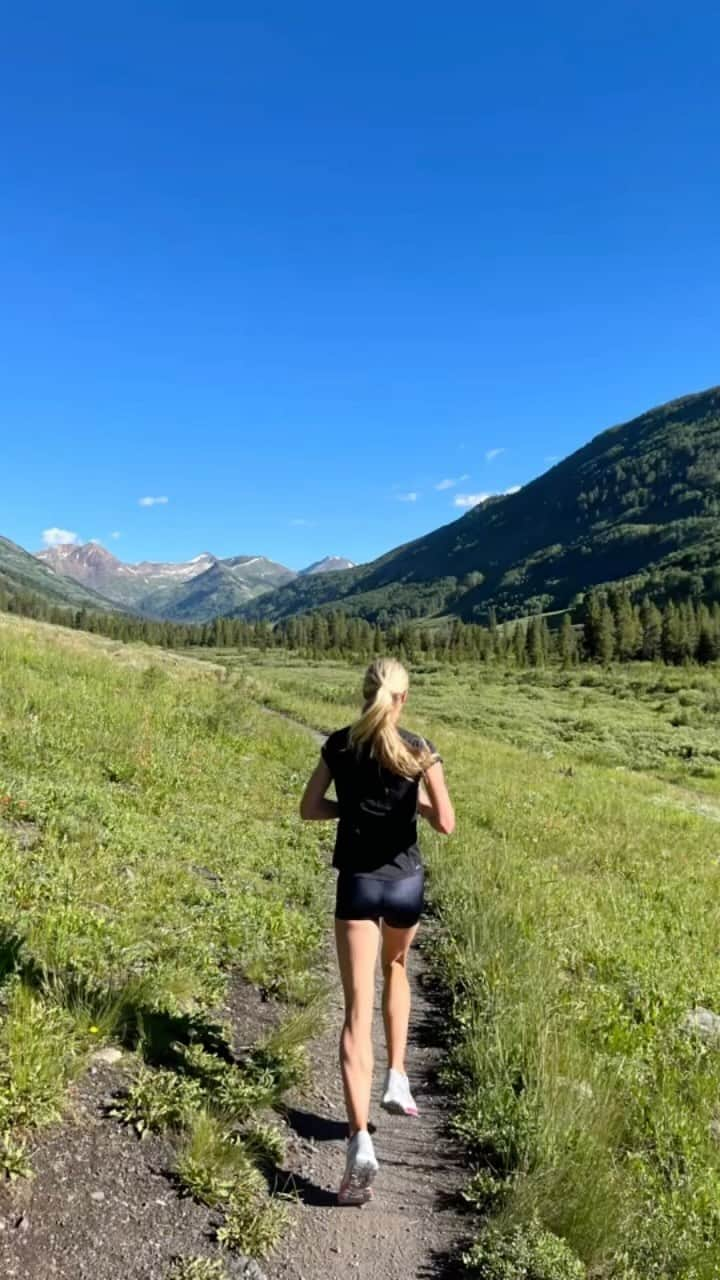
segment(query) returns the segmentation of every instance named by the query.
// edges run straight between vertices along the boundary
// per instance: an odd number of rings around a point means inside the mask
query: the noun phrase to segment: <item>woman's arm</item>
[[[438,833],[451,835],[455,826],[455,816],[453,807],[447,788],[442,763],[438,761],[426,771],[420,783],[418,801],[418,811]]]
[[[300,817],[306,820],[336,820],[339,816],[339,807],[337,802],[328,799],[324,796],[332,781],[332,775],[325,761],[321,758],[307,784],[300,803]]]

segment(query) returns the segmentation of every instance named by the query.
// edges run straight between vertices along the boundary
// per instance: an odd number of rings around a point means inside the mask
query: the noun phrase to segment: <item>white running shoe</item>
[[[394,1069],[389,1069],[387,1073],[385,1090],[381,1105],[387,1111],[393,1114],[401,1114],[414,1117],[418,1116],[418,1109],[411,1092],[407,1075]]]
[[[374,1194],[371,1185],[379,1169],[370,1134],[365,1130],[359,1130],[349,1142],[345,1172],[338,1194],[338,1203],[345,1205],[361,1205],[372,1199]]]

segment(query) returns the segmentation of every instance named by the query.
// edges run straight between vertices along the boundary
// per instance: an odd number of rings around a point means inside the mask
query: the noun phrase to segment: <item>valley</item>
[[[185,563],[123,563],[98,543],[60,545],[38,553],[46,574],[38,573],[36,558],[0,538],[0,587],[30,589],[55,602],[112,608],[179,623],[203,623],[219,616],[274,623],[299,615],[336,610],[384,626],[435,619],[487,623],[493,618],[501,622],[536,614],[576,613],[587,591],[622,587],[637,601],[646,595],[660,605],[670,600],[720,601],[720,388],[716,387],[663,405],[626,424],[609,429],[517,491],[486,498],[461,517],[364,565],[331,555],[297,573],[260,555],[219,558],[206,552]]]

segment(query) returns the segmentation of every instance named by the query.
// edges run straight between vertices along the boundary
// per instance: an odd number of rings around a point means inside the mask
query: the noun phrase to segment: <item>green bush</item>
[[[136,1129],[140,1137],[151,1131],[161,1131],[165,1129],[179,1129],[191,1123],[195,1114],[202,1107],[203,1091],[200,1082],[191,1078],[176,1074],[168,1070],[154,1071],[142,1066],[134,1082],[125,1094],[119,1097],[108,1113]]]
[[[463,1255],[463,1264],[468,1274],[480,1276],[482,1280],[586,1280],[587,1269],[564,1241],[552,1233],[543,1230],[536,1219],[526,1227],[518,1226],[506,1230],[492,1225],[484,1228],[472,1249]]]

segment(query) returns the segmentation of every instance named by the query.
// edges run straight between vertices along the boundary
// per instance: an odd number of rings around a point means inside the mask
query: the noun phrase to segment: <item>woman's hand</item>
[[[337,802],[327,799],[325,795],[332,781],[332,776],[326,762],[321,758],[307,784],[300,803],[300,817],[305,820],[335,820],[339,818],[339,807]]]
[[[420,780],[418,792],[418,813],[427,818],[432,815],[432,807],[428,793],[423,780]]]

